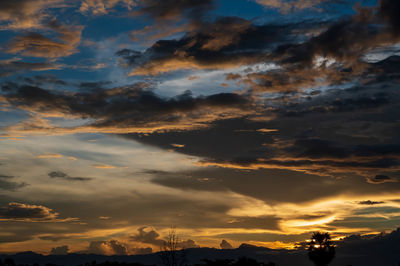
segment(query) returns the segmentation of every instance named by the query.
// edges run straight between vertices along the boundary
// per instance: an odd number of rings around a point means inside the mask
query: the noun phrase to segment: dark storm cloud
[[[268,121],[252,120],[246,118],[215,121],[208,128],[182,132],[170,132],[150,134],[146,136],[125,135],[126,138],[133,138],[143,143],[154,145],[166,149],[171,149],[171,143],[180,143],[179,148],[174,148],[177,152],[202,157],[201,165],[245,169],[276,168],[312,173],[320,175],[331,175],[356,174],[361,175],[371,181],[371,174],[397,173],[400,166],[400,144],[396,133],[400,128],[397,122],[400,96],[397,89],[399,84],[390,77],[382,77],[373,81],[371,73],[370,78],[366,83],[344,88],[327,90],[316,94],[301,93],[289,94],[284,98],[271,98],[265,102],[265,114],[270,117]],[[191,178],[181,179],[175,176],[168,178],[157,178],[154,182],[165,185],[174,183],[180,187],[213,188],[218,187],[218,179],[205,182]],[[377,64],[372,64],[373,72]]]
[[[379,45],[386,45],[391,43],[395,43],[399,40],[397,32],[391,35],[387,35],[389,31],[398,30],[400,23],[396,15],[400,9],[400,5],[395,1],[385,0],[381,0],[378,7],[374,8],[358,8],[358,14],[333,24],[327,30],[303,43],[285,46],[281,46],[276,52],[286,55],[282,62],[287,63],[295,63],[310,64],[316,55],[327,57],[332,57],[345,62],[352,61],[358,61],[359,57],[366,51],[374,48]],[[382,23],[379,27],[376,23]]]
[[[40,113],[57,113],[65,115],[72,115],[84,118],[93,118],[97,120],[89,126],[101,130],[101,128],[117,128],[128,130],[130,126],[132,131],[147,131],[168,129],[168,127],[179,129],[200,126],[207,126],[207,122],[230,116],[242,116],[251,111],[252,101],[245,96],[234,93],[223,93],[206,96],[193,97],[189,91],[172,98],[163,98],[148,89],[148,84],[141,83],[130,86],[114,88],[107,90],[100,88],[96,90],[92,89],[86,92],[70,93],[55,92],[35,86],[23,85],[9,83],[2,86],[3,95],[8,102],[17,107]]]
[[[76,221],[79,219],[73,218],[67,218],[63,219],[58,217],[59,213],[51,209],[44,206],[19,203],[15,202],[11,202],[6,206],[0,208],[0,220],[5,221],[13,221],[36,222],[63,222]]]
[[[223,166],[231,164],[250,168],[281,168],[318,173],[351,172],[364,172],[369,175],[368,171],[395,171],[399,166],[399,160],[400,146],[393,134],[398,128],[396,117],[399,95],[394,84],[383,86],[379,83],[342,90],[335,90],[316,96],[310,100],[300,101],[281,105],[270,110],[278,116],[267,122],[256,122],[237,120],[230,120],[215,122],[211,128],[189,132],[173,132],[162,134],[157,134],[141,137],[139,141],[170,149],[170,143],[179,143],[183,145],[178,152],[199,156]],[[376,109],[381,113],[387,113],[387,119],[381,122],[375,114]],[[263,133],[262,128],[271,128],[277,130],[267,133]],[[213,134],[213,140],[208,140],[208,134]],[[352,118],[347,117],[348,113],[352,113]],[[192,179],[185,182],[198,182]],[[380,143],[376,143],[375,139],[380,139]],[[378,126],[375,122],[383,123]],[[161,179],[157,182],[166,181]]]
[[[134,67],[130,75],[152,75],[160,73],[182,69],[205,68],[220,68],[233,67],[265,61],[268,58],[266,52],[281,42],[287,41],[293,38],[290,31],[296,26],[291,24],[285,25],[256,25],[251,21],[236,17],[224,17],[212,22],[203,22],[196,26],[179,40],[159,40],[144,52],[133,51],[125,49],[116,53],[124,59],[126,66]],[[306,23],[300,27],[311,27]]]
[[[255,79],[253,86],[266,87],[266,91],[270,90],[275,91],[288,86],[296,87],[315,84],[315,79],[325,78],[335,83],[350,81],[349,74],[353,76],[361,74],[365,66],[361,59],[362,55],[380,45],[394,44],[398,41],[400,36],[390,33],[396,24],[395,11],[398,6],[389,1],[381,1],[380,6],[372,8],[360,7],[357,14],[334,22],[323,22],[317,23],[304,21],[294,24],[280,25],[276,24],[256,25],[251,21],[236,17],[224,17],[212,22],[201,21],[195,25],[179,40],[159,40],[143,53],[137,51],[123,50],[116,54],[124,58],[127,66],[134,67],[130,75],[155,75],[160,73],[182,69],[205,68],[220,68],[244,65],[260,62],[274,62],[282,65],[283,69],[275,74],[271,73],[264,77],[264,73],[248,78],[247,83]],[[326,66],[327,62],[323,63],[324,68],[316,69],[314,63],[318,56],[325,59],[332,58],[336,60],[332,66]],[[323,32],[317,34],[311,32],[316,29]]]
[[[400,144],[396,134],[400,130],[397,120],[400,95],[397,91],[397,83],[388,79],[375,81],[345,89],[334,89],[299,100],[296,96],[280,102],[268,111],[276,116],[266,122],[244,119],[224,120],[213,122],[209,128],[182,132],[169,132],[149,134],[145,136],[131,135],[123,135],[127,138],[133,138],[141,142],[171,150],[171,143],[180,143],[179,148],[174,149],[178,152],[201,157],[203,161],[199,165],[246,169],[283,169],[321,175],[337,176],[357,174],[365,177],[367,182],[376,184],[396,181],[398,178],[378,179],[372,178],[371,174],[392,173],[397,177],[400,164]],[[224,190],[219,177],[182,175],[156,173],[157,178],[152,181],[158,184],[185,189],[208,190]]]
[[[45,220],[50,220],[55,218],[59,215],[52,210],[46,207],[38,205],[32,205],[17,203],[9,203],[8,206],[0,208],[0,219],[22,219]]]
[[[8,191],[15,191],[28,185],[27,183],[23,182],[19,183],[11,181],[14,177],[12,176],[0,175],[0,189]]]
[[[52,171],[54,172],[49,172],[48,175],[51,178],[57,179],[61,179],[69,181],[89,181],[93,179],[94,178],[82,177],[72,177],[65,173],[60,171]]]
[[[46,90],[37,86],[3,84],[3,97],[12,105],[38,113],[54,113],[95,119],[90,132],[97,132],[110,127],[110,133],[136,132],[157,133],[145,135],[141,134],[122,136],[148,144],[182,153],[201,157],[200,165],[252,170],[263,169],[279,169],[308,174],[315,180],[315,175],[332,176],[362,175],[367,182],[376,184],[396,180],[400,165],[400,143],[397,137],[400,95],[398,91],[398,83],[394,77],[398,71],[398,58],[392,57],[377,63],[360,62],[360,57],[377,45],[391,44],[398,39],[393,27],[397,23],[387,6],[389,2],[381,1],[378,15],[364,10],[355,16],[333,23],[319,33],[303,41],[306,30],[297,39],[292,36],[295,25],[256,25],[250,21],[234,17],[222,18],[215,21],[198,23],[181,39],[159,41],[143,53],[126,49],[117,52],[127,65],[134,68],[133,73],[152,74],[177,69],[196,67],[218,67],[220,63],[234,65],[270,61],[280,64],[281,68],[273,72],[262,72],[248,77],[248,82],[256,80],[260,91],[285,92],[262,101],[264,109],[256,111],[258,116],[245,116],[253,104],[246,96],[234,93],[225,93],[207,96],[194,97],[187,93],[170,98],[164,98],[151,91],[148,84],[138,84],[131,86],[109,89],[100,89],[108,84],[90,84],[80,87],[84,90],[76,93],[68,93]],[[199,176],[185,179],[178,176],[159,176],[153,179],[153,183],[182,189],[209,190],[227,190],[218,177]],[[301,92],[296,86],[308,88],[320,74],[326,74],[332,81],[353,82],[345,87],[326,88],[322,86],[312,92]],[[313,62],[317,56],[335,58],[332,70],[325,61],[322,68],[315,70]],[[240,76],[228,75],[228,79],[240,80]],[[394,177],[386,179],[373,178],[380,175]],[[283,42],[287,43],[267,54]],[[28,130],[40,128],[35,124]],[[170,145],[180,143],[179,149]],[[141,128],[130,131],[129,127]],[[208,128],[196,127],[200,124]],[[329,82],[322,85],[333,85]],[[289,184],[288,179],[282,179]]]
[[[368,73],[369,64],[365,62],[364,55],[380,46],[384,47],[392,44],[396,44],[400,39],[398,28],[398,20],[395,15],[399,9],[398,4],[393,1],[381,1],[377,7],[357,7],[358,14],[332,22],[328,26],[321,24],[319,34],[311,33],[308,37],[298,38],[291,42],[284,43],[268,55],[268,60],[280,65],[281,69],[271,72],[252,73],[245,75],[239,81],[257,92],[296,91],[328,84],[343,84],[357,80]]]
[[[341,60],[355,60],[367,49],[371,48],[375,43],[374,37],[378,36],[379,30],[362,21],[360,22],[353,19],[348,19],[337,23],[333,25],[319,35],[310,39],[306,42],[299,44],[292,44],[280,47],[276,50],[276,54],[283,57],[282,62],[285,64],[292,64],[296,63],[310,65],[317,54],[324,57],[332,57]]]

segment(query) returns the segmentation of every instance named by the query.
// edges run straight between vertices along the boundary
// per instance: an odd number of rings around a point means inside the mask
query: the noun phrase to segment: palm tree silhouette
[[[308,244],[308,255],[310,260],[313,261],[316,266],[327,266],[333,259],[335,255],[335,248],[333,244],[332,243],[329,233],[325,233],[317,232],[312,235],[310,242]]]

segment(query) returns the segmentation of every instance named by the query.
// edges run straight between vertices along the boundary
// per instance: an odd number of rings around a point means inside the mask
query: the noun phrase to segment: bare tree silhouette
[[[325,233],[317,232],[312,235],[310,242],[308,244],[308,255],[310,260],[313,261],[316,266],[327,266],[333,259],[335,255],[335,248],[331,240],[329,233]]]
[[[186,255],[184,250],[179,250],[180,248],[180,244],[181,242],[178,236],[174,227],[172,227],[169,231],[168,235],[161,248],[160,257],[164,266],[182,266],[186,265]]]

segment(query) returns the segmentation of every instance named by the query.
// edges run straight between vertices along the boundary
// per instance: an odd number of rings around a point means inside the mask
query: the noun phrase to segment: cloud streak
[[[30,32],[25,35],[14,37],[12,41],[8,45],[6,52],[14,54],[20,54],[26,56],[50,58],[56,58],[68,56],[77,52],[77,46],[79,45],[83,28],[82,26],[69,27],[64,25],[59,24],[55,19],[47,23],[48,27],[56,33],[57,40],[53,40],[39,33],[34,32]]]
[[[95,121],[88,125],[71,128],[56,128],[42,119],[29,121],[8,130],[43,133],[68,134],[80,132],[93,132],[116,133],[165,131],[172,130],[187,129],[207,126],[207,122],[229,117],[243,116],[251,112],[252,101],[246,97],[235,93],[223,93],[207,96],[202,96],[195,98],[188,92],[169,99],[156,95],[150,90],[146,89],[147,84],[139,84],[106,90],[100,89],[90,92],[82,92],[71,95],[60,93],[56,93],[37,87],[26,85],[11,84],[3,86],[4,96],[7,100],[11,104],[46,117],[46,113],[50,116],[69,116],[94,119]]]
[[[75,222],[79,220],[76,218],[58,218],[59,214],[53,210],[44,206],[19,203],[15,202],[11,202],[6,206],[0,208],[0,220],[5,221],[10,221],[33,222]]]

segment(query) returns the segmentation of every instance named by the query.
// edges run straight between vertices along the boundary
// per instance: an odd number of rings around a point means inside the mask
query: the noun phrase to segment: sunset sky
[[[400,228],[400,1],[393,0],[26,0],[0,0],[0,253],[27,251],[58,254],[69,252],[107,254],[140,254],[159,251],[159,246],[171,227],[175,226],[184,247],[207,247],[228,248],[245,243],[274,248],[290,248],[318,230],[329,232],[336,238],[354,234],[373,234]]]

